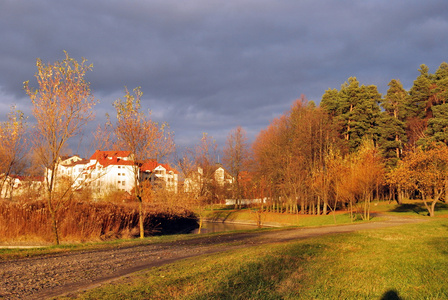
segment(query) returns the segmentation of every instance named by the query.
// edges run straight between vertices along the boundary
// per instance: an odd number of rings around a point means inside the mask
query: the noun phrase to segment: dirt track
[[[239,233],[220,236],[205,237],[201,236],[191,240],[140,246],[136,246],[117,249],[67,253],[63,254],[14,260],[0,261],[0,275],[1,279],[0,298],[5,299],[43,299],[69,293],[88,289],[139,270],[151,268],[183,259],[210,253],[222,252],[234,249],[269,243],[277,243],[323,235],[381,228],[422,221],[421,219],[388,217],[388,219],[380,222],[321,227],[317,228],[289,229],[270,232]]]

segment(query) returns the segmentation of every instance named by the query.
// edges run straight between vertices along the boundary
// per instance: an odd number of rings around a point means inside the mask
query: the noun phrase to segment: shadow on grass
[[[391,212],[403,212],[401,213],[409,212],[413,212],[420,215],[423,214],[427,214],[428,212],[423,203],[415,204],[411,204],[407,203],[405,204],[401,204],[394,208]]]
[[[310,261],[325,252],[327,246],[322,244],[298,244],[300,245],[288,246],[280,254],[274,255],[267,255],[264,259],[244,265],[236,271],[229,274],[224,282],[220,283],[214,291],[204,293],[194,298],[196,299],[282,299],[286,291],[279,290],[280,283],[287,279],[293,273],[301,269],[303,270]],[[306,278],[303,273],[300,277],[295,277],[294,284],[300,286]]]
[[[390,290],[383,294],[383,297],[382,295],[381,300],[400,300],[403,298],[400,298],[398,292],[395,290]]]
[[[440,237],[433,238],[429,243],[433,250],[438,252],[446,256],[448,256],[448,237],[444,236],[438,236]],[[448,225],[446,224],[442,224],[441,223],[440,228],[446,230],[444,234],[442,235],[447,235],[448,233]]]
[[[226,211],[215,211],[211,217],[209,217],[210,220],[214,222],[223,222],[228,221],[234,219],[233,214],[234,216],[234,210],[230,210]]]
[[[429,215],[428,211],[425,206],[423,202],[418,202],[416,203],[405,203],[397,205],[394,209],[390,210],[391,212],[406,213],[414,213],[420,215],[425,215],[425,216]],[[444,203],[438,202],[435,207],[435,212],[446,211],[448,212],[448,204]]]

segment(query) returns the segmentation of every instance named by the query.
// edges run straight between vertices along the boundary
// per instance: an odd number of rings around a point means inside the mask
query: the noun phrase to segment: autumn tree
[[[341,148],[343,144],[339,138],[334,125],[329,114],[319,107],[316,108],[314,104],[303,97],[293,104],[290,111],[271,122],[267,129],[261,131],[254,143],[253,148],[258,174],[265,177],[271,189],[269,193],[275,201],[280,201],[291,212],[297,211],[298,205],[304,214],[307,210],[320,215],[322,207],[323,213],[327,213],[328,201],[327,194],[323,195],[314,193],[310,187],[320,179],[325,179],[322,175],[325,170],[325,157],[331,148]]]
[[[141,103],[141,99],[143,94],[140,88],[135,88],[132,95],[126,87],[124,99],[117,99],[113,104],[116,111],[116,120],[115,125],[109,118],[109,124],[116,139],[114,146],[131,152],[134,159],[134,163],[132,168],[135,198],[139,205],[139,222],[140,238],[144,238],[144,225],[143,204],[142,195],[143,191],[140,182],[140,165],[145,161],[151,159],[158,161],[163,159],[174,150],[174,143],[167,123],[159,124],[148,117],[149,116],[142,112]]]
[[[410,151],[403,160],[402,165],[400,165],[402,176],[395,176],[388,179],[397,184],[405,184],[412,187],[420,192],[424,204],[430,216],[434,216],[436,204],[441,200],[441,197],[446,190],[448,182],[448,146],[442,143],[433,143],[424,147],[419,147],[413,151]]]
[[[24,167],[23,158],[24,160],[26,146],[27,142],[26,135],[27,128],[26,119],[21,111],[17,110],[15,106],[11,106],[11,111],[8,115],[8,120],[4,122],[0,123],[0,192],[0,196],[6,197],[8,194],[10,199],[12,199],[13,191],[13,182],[10,176],[13,175],[18,175]],[[4,191],[3,196],[1,192]]]
[[[315,183],[315,188],[322,189],[318,191],[324,196],[326,194],[328,198],[332,199],[327,206],[333,211],[334,222],[336,223],[335,213],[338,206],[343,203],[343,200],[351,200],[350,196],[347,196],[349,192],[345,190],[346,184],[350,179],[350,166],[348,158],[344,157],[340,150],[334,149],[336,150],[331,149],[325,157],[325,168],[318,173],[320,180],[317,182],[321,185]]]
[[[382,158],[378,150],[370,140],[364,140],[359,150],[356,154],[353,154],[353,165],[352,163],[354,177],[351,179],[356,181],[356,185],[358,188],[358,197],[362,203],[363,207],[363,213],[362,218],[366,220],[370,220],[370,208],[374,195],[374,191],[378,189],[379,185],[382,183],[384,176],[384,168]]]
[[[247,166],[249,159],[249,147],[245,130],[240,126],[239,126],[231,131],[228,136],[226,142],[223,152],[224,153],[223,160],[224,163],[227,167],[234,179],[232,184],[233,190],[233,196],[236,201],[235,206],[241,209],[241,204],[240,202],[243,195],[242,185],[240,183],[241,171],[247,171]]]
[[[254,168],[258,178],[262,179],[263,178],[266,183],[266,189],[265,193],[268,197],[275,211],[283,193],[286,179],[284,174],[285,166],[288,162],[286,157],[291,157],[287,148],[286,149],[287,143],[286,133],[287,123],[287,116],[281,116],[280,118],[274,119],[266,129],[261,130],[253,144],[253,149],[255,164]]]
[[[33,146],[39,162],[46,170],[45,179],[47,204],[51,219],[55,245],[60,243],[57,220],[57,211],[63,205],[64,201],[71,191],[71,185],[67,186],[64,192],[55,198],[55,189],[61,178],[57,171],[61,155],[69,140],[79,134],[85,125],[94,118],[93,107],[97,102],[91,94],[89,84],[85,78],[86,72],[92,69],[92,65],[88,65],[85,59],[79,62],[72,58],[65,51],[65,59],[51,64],[46,64],[37,58],[37,72],[35,76],[39,87],[35,89],[30,86],[28,81],[24,82],[24,89],[31,99],[33,107],[32,113],[36,120],[32,140]]]

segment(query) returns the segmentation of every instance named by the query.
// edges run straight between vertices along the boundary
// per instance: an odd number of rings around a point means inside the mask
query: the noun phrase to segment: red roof
[[[155,160],[147,160],[141,165],[140,170],[144,172],[146,171],[153,172],[156,167],[161,166],[164,168],[168,171],[172,171],[176,174],[178,174],[178,171],[172,168],[167,164],[163,164],[159,163]]]
[[[92,160],[94,159],[98,160],[102,158],[114,157],[121,158],[129,157],[131,155],[131,151],[106,151],[96,150],[94,154],[92,155],[90,159]]]
[[[126,160],[123,158],[129,158],[132,152],[128,151],[102,151],[98,150],[91,156],[90,160],[97,160],[97,162],[103,166],[116,165],[134,165],[134,164],[133,160]]]

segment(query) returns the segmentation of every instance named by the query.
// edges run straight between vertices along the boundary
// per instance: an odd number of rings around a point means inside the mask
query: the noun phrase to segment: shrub
[[[62,241],[69,242],[97,241],[107,239],[134,237],[138,232],[138,208],[137,203],[121,203],[81,201],[72,200],[65,203],[58,211],[57,220]],[[0,202],[0,242],[22,241],[47,242],[52,242],[52,234],[46,202],[41,200],[23,203],[4,201]],[[147,235],[164,234],[173,233],[195,227],[197,223],[195,215],[190,211],[181,207],[169,207],[152,204],[144,204],[144,210],[145,218],[144,227]]]

